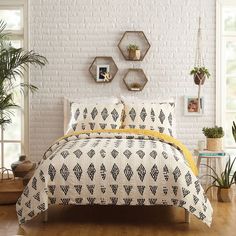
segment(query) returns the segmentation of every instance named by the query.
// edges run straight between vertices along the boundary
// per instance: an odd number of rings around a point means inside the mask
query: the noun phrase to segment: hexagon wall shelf
[[[89,66],[89,71],[92,77],[94,78],[95,82],[103,83],[107,83],[111,82],[114,78],[118,71],[118,68],[115,62],[112,57],[100,56],[99,57],[95,57],[90,67]],[[106,75],[105,77],[106,72],[109,77],[106,77]]]
[[[133,91],[142,91],[148,81],[148,80],[145,74],[142,69],[138,68],[134,69],[129,69],[124,78],[123,79],[123,80],[125,84],[128,89],[128,90]]]
[[[151,46],[148,40],[143,31],[126,31],[123,35],[118,45],[118,47],[120,50],[125,60],[134,61],[142,61],[146,55]],[[141,58],[137,59],[130,58],[129,54],[128,47],[130,44],[139,46],[140,52],[140,57]]]

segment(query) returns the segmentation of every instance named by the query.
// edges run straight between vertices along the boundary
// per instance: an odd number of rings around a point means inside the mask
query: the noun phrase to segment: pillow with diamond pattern
[[[125,101],[125,116],[123,124],[123,128],[131,128],[155,130],[175,137],[176,136],[175,127],[175,102],[145,103],[138,103]]]
[[[75,131],[89,130],[104,129],[118,129],[121,127],[122,123],[122,118],[124,106],[121,102],[108,104],[103,104],[93,103],[89,104],[83,103],[77,103],[73,102],[72,104],[71,102],[71,119],[69,124],[69,128],[67,132],[67,134],[71,133]]]

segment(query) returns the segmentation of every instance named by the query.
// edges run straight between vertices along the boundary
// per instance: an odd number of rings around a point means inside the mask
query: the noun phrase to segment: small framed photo
[[[109,80],[109,65],[97,65],[97,76],[96,81],[99,82],[108,82]]]
[[[184,115],[189,116],[202,116],[204,113],[204,99],[202,96],[200,99],[200,104],[198,103],[198,98],[196,97],[185,96],[184,99]],[[200,105],[200,108],[201,109],[198,109],[198,105]]]

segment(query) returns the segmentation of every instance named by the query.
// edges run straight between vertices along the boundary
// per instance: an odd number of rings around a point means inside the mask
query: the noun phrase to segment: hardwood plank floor
[[[0,236],[22,235],[43,236],[70,236],[119,236],[167,236],[171,235],[178,236],[182,235],[191,236],[200,236],[204,235],[211,236],[236,236],[236,198],[233,203],[219,203],[213,200],[212,204],[214,209],[213,222],[211,228],[208,227],[193,216],[191,216],[191,221],[190,225],[183,223],[184,217],[184,210],[179,208],[167,207],[160,206],[156,207],[127,207],[123,206],[119,207],[103,206],[51,206],[49,210],[49,220],[47,224],[42,222],[43,216],[42,214],[24,225],[20,228],[18,225],[14,205],[4,206],[0,206]]]

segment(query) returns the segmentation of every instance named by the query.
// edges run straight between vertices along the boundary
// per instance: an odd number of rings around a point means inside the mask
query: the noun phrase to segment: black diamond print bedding
[[[124,130],[113,130],[108,131],[104,130],[99,132],[77,133],[72,135],[66,136],[58,141],[47,150],[34,175],[24,190],[17,202],[16,207],[19,224],[23,224],[33,218],[40,213],[48,209],[49,205],[54,204],[73,204],[84,205],[88,204],[115,205],[167,205],[181,207],[187,210],[205,223],[210,226],[212,219],[212,207],[201,186],[198,179],[194,174],[189,163],[180,150],[176,146],[159,139],[157,131],[154,135],[148,135],[142,130]]]
[[[94,103],[90,104],[82,103],[78,103],[72,102],[71,107],[71,118],[69,126],[67,133],[72,133],[75,131],[87,130],[106,129],[118,129],[120,128],[122,124],[123,104],[120,102],[112,104],[96,104]]]
[[[154,130],[176,137],[175,126],[175,102],[152,103],[151,102],[141,103],[125,101],[125,106],[124,108],[125,112],[125,116],[123,124],[123,128],[140,129],[147,129]]]

